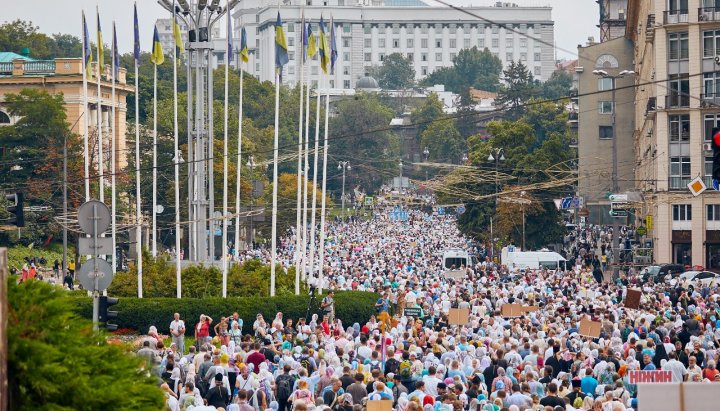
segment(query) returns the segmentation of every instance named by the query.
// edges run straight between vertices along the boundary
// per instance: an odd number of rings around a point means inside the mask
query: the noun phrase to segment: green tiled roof
[[[35,59],[24,56],[21,55],[13,52],[0,52],[0,63],[4,63],[11,62],[15,60],[19,59],[27,61],[35,61]]]

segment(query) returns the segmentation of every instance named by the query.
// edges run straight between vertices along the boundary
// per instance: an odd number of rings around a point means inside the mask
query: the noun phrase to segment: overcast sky
[[[99,4],[104,40],[109,45],[112,22],[115,18],[117,29],[120,53],[131,52],[133,43],[133,0],[13,0],[3,0],[3,10],[0,21],[11,21],[17,19],[30,20],[45,33],[67,33],[81,36],[81,20],[80,11],[84,9],[88,18],[90,35],[94,38],[95,24],[95,7]],[[558,58],[576,58],[577,44],[584,44],[589,36],[599,38],[599,31],[597,27],[598,15],[598,7],[594,0],[502,0],[514,2],[521,6],[553,6],[552,16],[555,22],[555,36],[557,47]],[[152,28],[155,20],[169,14],[153,0],[139,0],[138,6],[142,50],[149,50],[151,46]],[[495,0],[447,0],[457,5],[468,5],[483,6],[495,4]]]

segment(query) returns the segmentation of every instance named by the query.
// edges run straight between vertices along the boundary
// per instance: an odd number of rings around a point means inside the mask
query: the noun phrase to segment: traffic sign
[[[109,228],[111,221],[111,213],[107,206],[102,202],[95,200],[90,200],[81,205],[78,209],[78,223],[83,232],[92,235],[99,235],[105,232]]]
[[[445,213],[445,209],[444,207],[440,207],[437,209],[438,215],[444,215]]]
[[[636,229],[636,233],[641,236],[643,236],[647,234],[647,229],[643,226],[641,226]]]
[[[78,240],[78,255],[113,255],[112,244],[112,237],[80,237]]]
[[[462,205],[461,205],[456,208],[456,210],[457,214],[461,215],[462,214],[466,211],[466,208]]]
[[[625,210],[610,210],[610,212],[609,213],[611,217],[626,217],[628,214],[629,213]]]
[[[106,289],[111,284],[113,277],[111,265],[105,260],[98,258],[91,258],[82,265],[78,271],[79,280],[84,289],[90,291],[101,291]]]
[[[627,202],[628,200],[628,195],[626,194],[613,194],[609,196],[609,200],[613,202]]]

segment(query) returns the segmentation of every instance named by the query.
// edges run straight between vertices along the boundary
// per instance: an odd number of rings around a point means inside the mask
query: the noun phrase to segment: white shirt
[[[663,365],[661,369],[665,371],[671,371],[673,379],[673,382],[683,382],[683,378],[687,373],[685,366],[679,361],[675,359],[671,359]]]
[[[423,379],[427,393],[433,396],[437,396],[437,385],[442,381],[439,379],[435,376],[425,376]]]
[[[170,325],[170,330],[174,332],[181,332],[182,329],[185,329],[185,324],[183,320],[173,320]],[[182,337],[183,335],[184,334],[179,335]]]

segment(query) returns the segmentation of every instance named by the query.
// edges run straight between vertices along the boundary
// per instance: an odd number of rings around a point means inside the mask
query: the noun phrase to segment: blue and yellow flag
[[[150,59],[156,65],[161,65],[164,61],[164,56],[158,33],[157,26],[154,27],[153,42],[152,51]]]
[[[139,28],[137,10],[137,6],[135,2],[134,9],[134,57],[136,64],[140,65],[140,57],[141,51],[140,47]]]
[[[179,25],[177,21],[175,14],[173,14],[173,31],[175,43],[175,58],[181,55],[184,51],[184,46]]]
[[[288,49],[280,15],[279,11],[277,15],[277,20],[275,26],[275,58],[276,68],[278,71],[280,79],[282,79],[282,74],[283,66],[289,62]]]
[[[245,27],[244,26],[241,30],[241,40],[240,53],[241,59],[244,63],[249,61],[249,51],[247,43],[247,35]]]
[[[83,56],[85,64],[86,71],[86,75],[88,78],[92,76],[91,66],[92,60],[92,52],[89,41],[89,33],[87,23],[85,18],[84,11],[82,12],[83,34]]]
[[[330,62],[330,49],[328,43],[327,37],[325,31],[325,27],[323,17],[321,16],[320,24],[319,45],[320,65],[324,73],[328,74],[328,66]]]
[[[310,59],[314,58],[317,53],[317,46],[315,38],[311,28],[311,24],[308,22],[305,30],[304,31],[305,42],[306,50],[306,54]]]
[[[331,24],[330,31],[331,35],[330,46],[331,51],[330,54],[330,60],[331,66],[330,70],[331,74],[334,74],[334,69],[337,58],[337,53],[338,55],[337,49],[335,29],[334,20],[331,16]]]
[[[99,10],[97,13],[97,43],[98,69],[99,77],[101,77],[103,69],[104,63],[104,50],[103,45],[101,28],[99,14]]]

